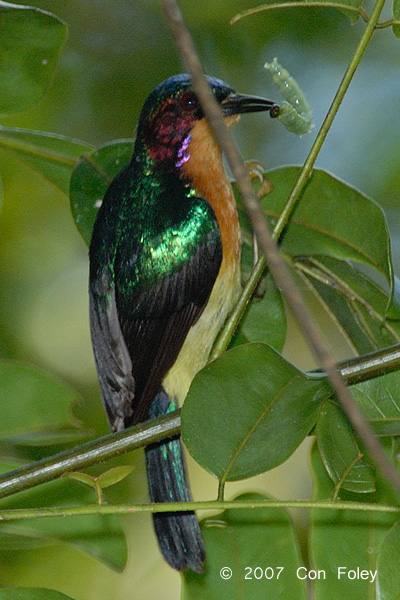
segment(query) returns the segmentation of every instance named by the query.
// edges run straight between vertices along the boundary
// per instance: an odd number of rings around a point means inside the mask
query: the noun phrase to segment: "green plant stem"
[[[261,255],[256,264],[253,268],[247,281],[243,289],[240,297],[234,309],[228,319],[212,350],[209,359],[210,362],[216,359],[225,352],[238,325],[246,307],[256,288],[266,266],[266,261],[264,255]]]
[[[138,513],[157,513],[178,511],[183,512],[197,510],[213,511],[230,509],[231,510],[247,508],[258,509],[272,509],[281,508],[335,510],[357,511],[383,513],[400,513],[400,506],[355,502],[334,501],[330,500],[322,501],[310,501],[306,500],[290,501],[221,501],[215,500],[194,502],[127,505],[111,505],[107,504],[72,507],[13,509],[0,511],[0,521],[16,521],[30,519],[58,517],[72,517],[99,514],[115,514],[126,515]]]
[[[293,2],[284,2],[265,4],[246,10],[236,15],[231,19],[230,24],[234,24],[243,18],[252,15],[262,12],[290,8],[307,8],[311,7],[324,8],[333,8],[358,14],[365,22],[368,20],[368,15],[362,7],[360,8],[346,5],[341,3],[330,2],[306,1],[308,2],[300,1]]]
[[[103,437],[45,459],[36,462],[0,476],[0,498],[28,489],[60,477],[66,472],[78,470],[128,452],[137,448],[178,434],[180,430],[180,418],[178,410],[165,416],[123,431]]]
[[[384,29],[390,27],[400,26],[400,21],[395,19],[389,19],[389,20],[378,23],[377,22],[376,29]]]

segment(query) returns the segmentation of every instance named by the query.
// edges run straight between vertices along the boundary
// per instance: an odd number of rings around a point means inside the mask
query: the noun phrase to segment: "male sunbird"
[[[184,399],[195,374],[206,364],[213,341],[240,294],[240,268],[241,236],[233,192],[222,162],[222,153],[209,127],[188,75],[172,76],[157,86],[146,99],[140,116],[132,160],[110,184],[98,213],[90,246],[90,312],[92,341],[104,405],[112,431],[118,431],[174,410]],[[154,514],[154,525],[162,553],[171,566],[179,570],[191,569],[202,572],[205,552],[198,522],[194,512]],[[153,502],[188,502],[191,498],[180,438],[146,447],[146,458],[150,497]],[[238,120],[240,113],[270,111],[276,104],[266,99],[238,94],[222,81],[209,77],[208,82],[229,127]]]

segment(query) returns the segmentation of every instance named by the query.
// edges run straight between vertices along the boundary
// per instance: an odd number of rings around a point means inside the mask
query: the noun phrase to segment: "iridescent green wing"
[[[186,199],[185,211],[177,220],[165,221],[165,228],[146,228],[138,235],[137,222],[126,228],[116,248],[115,255],[109,257],[112,267],[107,266],[91,278],[91,308],[92,336],[94,341],[98,371],[107,375],[100,375],[100,383],[110,422],[115,430],[147,419],[150,406],[161,385],[163,378],[175,361],[191,326],[195,323],[206,305],[218,273],[222,258],[222,249],[218,226],[212,209],[204,200],[197,198]]]

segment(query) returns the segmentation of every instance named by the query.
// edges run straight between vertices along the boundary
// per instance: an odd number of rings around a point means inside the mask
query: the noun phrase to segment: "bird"
[[[96,217],[89,251],[90,265],[89,284],[91,337],[101,394],[111,431],[119,431],[175,410],[184,400],[194,376],[206,363],[215,338],[236,302],[241,291],[240,272],[241,234],[233,190],[222,162],[222,152],[210,128],[188,73],[170,77],[158,85],[145,100],[138,123],[132,159],[109,185]],[[195,512],[153,513],[153,523],[162,554],[171,567],[179,571],[190,570],[202,573],[206,552]],[[145,452],[150,498],[155,503],[192,501],[181,440],[176,437],[146,447]],[[271,111],[277,104],[264,98],[236,93],[229,85],[214,77],[206,78],[229,128],[239,119],[241,113]]]

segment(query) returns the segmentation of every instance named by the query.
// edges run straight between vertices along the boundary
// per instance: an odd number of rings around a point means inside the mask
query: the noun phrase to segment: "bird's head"
[[[145,152],[156,165],[168,170],[179,169],[191,158],[190,148],[196,125],[200,122],[205,123],[205,117],[199,101],[193,90],[190,75],[182,74],[168,78],[157,86],[148,97],[142,109],[138,127],[137,139]],[[225,83],[216,78],[207,77],[210,87],[226,118],[228,126],[236,121],[241,113],[265,111],[270,111],[277,105],[271,101],[258,97],[238,94]]]

